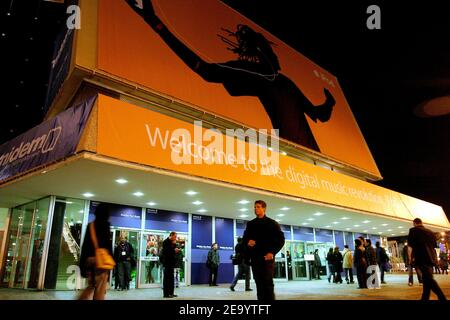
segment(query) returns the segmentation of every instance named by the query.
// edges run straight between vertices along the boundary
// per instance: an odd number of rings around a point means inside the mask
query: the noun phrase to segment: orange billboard
[[[98,15],[98,69],[136,83],[165,95],[233,121],[258,129],[278,129],[280,137],[380,177],[379,171],[336,78],[332,75],[248,19],[218,0],[99,0]]]
[[[233,136],[228,137],[219,132],[214,132],[201,126],[192,124],[106,96],[99,95],[98,101],[97,150],[98,154],[125,161],[151,166],[185,174],[234,184],[311,200],[323,203],[375,213],[389,217],[411,221],[416,217],[420,217],[425,223],[446,228],[450,226],[442,207],[338,173],[322,168],[288,156],[276,155],[279,159],[278,165],[264,161],[266,154],[275,154],[259,145],[238,140]],[[254,147],[258,150],[252,156],[251,149]],[[244,148],[240,149],[238,144],[243,144]]]

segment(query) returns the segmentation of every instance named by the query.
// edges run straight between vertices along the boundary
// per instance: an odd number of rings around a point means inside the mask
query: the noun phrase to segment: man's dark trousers
[[[172,266],[165,266],[164,268],[163,287],[163,294],[165,298],[174,294],[174,267]]]
[[[275,264],[273,259],[272,261],[263,261],[253,262],[252,265],[253,276],[256,284],[257,290],[257,299],[260,301],[271,301],[275,300],[274,287],[273,278],[274,272],[274,268]]]
[[[433,267],[429,266],[417,266],[421,271],[422,274],[423,286],[422,300],[429,300],[430,296],[430,291],[433,291],[437,296],[439,300],[444,301],[442,300],[447,300],[444,294],[439,286],[433,277]]]

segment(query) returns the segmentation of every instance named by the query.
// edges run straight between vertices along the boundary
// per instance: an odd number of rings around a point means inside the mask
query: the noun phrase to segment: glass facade
[[[1,285],[16,288],[29,288],[65,290],[81,289],[84,283],[79,273],[79,262],[83,232],[87,229],[87,222],[93,219],[93,212],[86,212],[85,208],[93,209],[98,202],[91,202],[89,208],[85,200],[57,197],[49,197],[12,209],[6,241],[4,260],[1,276]],[[187,213],[118,205],[114,205],[111,234],[111,240],[115,245],[121,237],[126,237],[134,249],[131,276],[130,288],[161,287],[163,273],[158,254],[162,246],[162,241],[168,237],[170,231],[178,230],[177,245],[181,250],[174,276],[175,283],[179,285],[197,283],[191,279],[195,275],[193,254],[194,250],[187,243],[195,233]],[[294,226],[282,225],[287,243],[275,257],[275,279],[288,280],[298,280],[311,278],[310,262],[306,261],[305,254],[312,254],[317,248],[322,264],[321,275],[327,275],[326,255],[329,249],[337,245],[342,251],[345,242],[353,250],[353,240],[360,235],[342,231]],[[248,221],[236,219],[234,234],[241,237]],[[117,269],[111,272],[110,283],[112,288],[117,286]],[[375,235],[369,235],[374,242],[380,238]],[[202,229],[202,237],[210,232]],[[51,214],[51,225],[49,225],[49,214]],[[209,247],[209,240],[204,243]]]
[[[12,210],[8,232],[3,269],[1,275],[1,285],[17,288],[37,288],[39,278],[41,270],[44,243],[46,235],[47,222],[50,202],[50,198],[46,198],[17,207]]]

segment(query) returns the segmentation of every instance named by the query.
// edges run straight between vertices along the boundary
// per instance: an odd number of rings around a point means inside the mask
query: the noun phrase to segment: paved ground
[[[423,288],[416,282],[412,288],[407,285],[407,276],[403,274],[390,274],[385,276],[387,283],[380,289],[371,290],[367,289],[357,289],[356,285],[338,284],[330,284],[325,280],[305,281],[275,282],[275,288],[277,300],[419,300]],[[231,292],[228,285],[223,284],[217,287],[212,287],[200,285],[178,288],[175,292],[178,296],[177,300],[256,300],[256,290],[249,292],[243,291],[243,284],[240,280],[235,292]],[[44,291],[40,292],[16,289],[0,289],[0,300],[75,300],[79,293],[72,291]],[[156,288],[152,289],[139,289],[122,292],[109,290],[106,297],[107,300],[162,300],[162,289]],[[434,275],[449,300],[450,298],[450,275]],[[432,292],[431,299],[436,301],[436,297]]]

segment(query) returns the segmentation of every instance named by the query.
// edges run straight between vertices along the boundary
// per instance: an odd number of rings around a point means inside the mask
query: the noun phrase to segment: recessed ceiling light
[[[389,224],[385,223],[380,226],[389,226],[387,225]]]
[[[333,224],[337,224],[341,223],[336,221],[334,222],[333,223]]]
[[[303,223],[301,224],[303,225],[309,225],[310,223],[305,222]]]
[[[276,216],[281,217],[285,216],[285,214],[279,214]]]
[[[318,212],[313,215],[317,216],[321,216],[325,214],[321,212],[320,212]]]
[[[395,234],[391,234],[391,236],[395,236]]]
[[[401,231],[402,234],[407,233],[405,231]]]
[[[369,231],[367,230],[362,231],[366,233]]]
[[[187,191],[186,194],[190,196],[192,196],[197,194],[199,193],[192,190],[189,191]]]
[[[376,227],[372,227],[372,230],[376,230],[377,228]]]
[[[389,232],[393,230],[391,229],[386,230]]]
[[[370,221],[368,220],[363,221],[364,224],[370,223]]]
[[[207,212],[207,210],[205,209],[201,209],[199,210],[196,211],[202,213],[204,212]]]
[[[94,196],[94,194],[87,192],[83,194],[83,196],[89,198]]]
[[[332,226],[328,225],[323,228],[330,228]]]
[[[66,201],[66,204],[73,204],[73,202],[71,201]]]
[[[249,216],[245,214],[242,214],[238,217],[245,218]]]
[[[403,226],[398,226],[399,229],[403,229]]]
[[[192,204],[196,205],[200,205],[204,203],[202,202],[197,200],[197,201],[192,202]]]
[[[135,196],[140,197],[144,195],[145,194],[139,191],[136,192],[132,194]]]
[[[128,181],[122,178],[120,178],[116,180],[115,181],[120,184],[124,184],[128,183]]]
[[[360,227],[360,225],[354,225],[354,227]]]
[[[242,208],[240,209],[239,210],[239,211],[244,212],[248,211],[248,209],[246,208]]]
[[[347,231],[351,229],[352,228],[346,228]]]
[[[351,218],[345,217],[340,218],[343,220],[349,220]]]
[[[314,221],[316,219],[312,218],[308,218],[307,220],[310,221]]]
[[[288,207],[284,207],[279,210],[286,211],[291,209]]]
[[[239,204],[243,204],[244,205],[250,203],[250,201],[246,200],[242,200],[237,203]]]
[[[382,234],[382,232],[378,232],[378,234]]]
[[[277,222],[281,222],[281,220],[280,219],[276,219]]]
[[[158,204],[154,202],[153,202],[147,202],[148,207],[149,206],[154,206]]]

